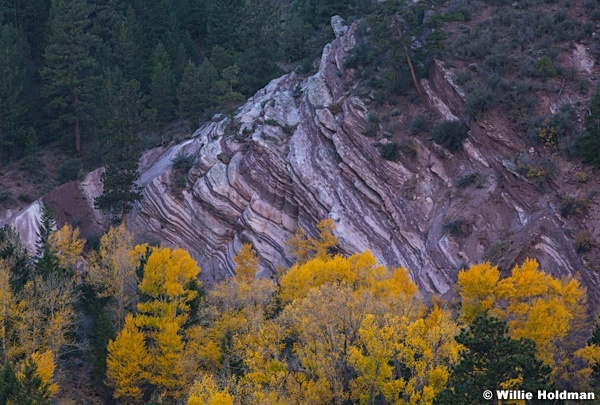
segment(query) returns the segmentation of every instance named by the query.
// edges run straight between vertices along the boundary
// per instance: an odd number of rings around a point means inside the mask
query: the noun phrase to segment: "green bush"
[[[63,184],[67,182],[77,180],[81,171],[81,163],[79,159],[69,159],[60,166],[57,171],[57,180],[59,184]]]
[[[380,150],[380,156],[384,159],[390,161],[394,161],[397,157],[399,146],[397,143],[389,143],[382,146]]]
[[[468,130],[462,122],[457,120],[449,120],[443,122],[434,129],[432,135],[433,138],[436,143],[442,146],[451,152],[455,152],[462,149],[462,144],[468,135]]]
[[[551,77],[556,75],[556,69],[553,64],[552,60],[548,56],[544,56],[536,61],[533,67],[532,75],[536,77]]]
[[[174,169],[182,173],[188,173],[190,169],[194,166],[195,160],[194,156],[185,154],[180,151],[172,160],[172,164]]]
[[[465,108],[465,112],[471,117],[477,118],[483,112],[489,109],[495,103],[494,95],[492,91],[486,88],[481,88],[475,90],[469,94],[467,98]]]
[[[588,212],[589,208],[589,203],[588,199],[584,198],[580,198],[572,197],[568,196],[563,198],[559,209],[560,215],[566,218],[574,217],[575,218],[582,218],[586,216]]]
[[[429,123],[428,117],[422,114],[418,114],[410,123],[410,129],[411,133],[418,133],[427,130]]]

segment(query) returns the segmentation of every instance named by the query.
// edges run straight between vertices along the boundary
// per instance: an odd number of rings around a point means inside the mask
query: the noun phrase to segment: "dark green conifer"
[[[24,129],[30,121],[27,108],[28,92],[30,84],[30,76],[28,67],[29,49],[24,35],[11,25],[0,26],[0,168],[4,161],[15,155],[21,156],[23,151],[23,139],[26,133]]]
[[[22,376],[19,381],[20,385],[19,390],[17,394],[15,403],[22,405],[50,405],[52,396],[50,390],[49,384],[43,382],[41,378],[37,373],[37,366],[32,359],[28,359],[25,365]]]
[[[110,119],[106,122],[104,130],[105,136],[105,151],[104,155],[105,163],[105,171],[102,176],[103,184],[103,193],[95,201],[96,207],[110,213],[125,222],[127,213],[132,209],[132,204],[142,198],[139,186],[135,183],[139,177],[138,164],[141,153],[141,136],[143,132],[153,125],[155,111],[147,108],[146,97],[141,93],[139,81],[131,80],[117,86],[111,110]]]
[[[550,367],[543,364],[535,358],[536,347],[534,342],[528,339],[514,340],[508,334],[508,328],[505,322],[488,316],[480,316],[473,321],[469,328],[463,329],[455,339],[459,343],[464,346],[460,362],[451,371],[447,387],[434,399],[434,404],[441,405],[483,404],[482,395],[484,390],[490,390],[494,393],[498,390],[503,389],[501,384],[508,381],[521,381],[517,386],[510,389],[532,392],[539,390],[553,390],[549,383]]]
[[[44,82],[42,93],[48,100],[47,109],[52,118],[52,125],[64,135],[74,137],[74,148],[77,154],[81,154],[82,122],[88,120],[92,109],[93,93],[95,81],[94,74],[96,63],[91,54],[92,48],[97,39],[89,33],[91,8],[85,0],[53,0],[51,12],[49,40],[45,51],[46,67],[41,71]]]
[[[37,234],[36,249],[35,274],[40,275],[45,278],[46,278],[52,274],[56,274],[60,269],[58,258],[56,256],[52,251],[49,239],[51,233],[56,230],[56,222],[47,206],[43,204],[42,209],[39,229]]]
[[[202,114],[205,107],[205,98],[208,94],[203,94],[201,73],[200,68],[196,66],[193,62],[189,61],[184,71],[183,76],[177,91],[178,107],[178,114],[180,118],[190,120],[193,126],[194,125],[198,124],[198,121]]]
[[[168,122],[174,117],[175,109],[175,85],[174,74],[171,60],[161,41],[157,46],[154,52],[154,59],[150,90],[150,106],[156,110],[158,123],[163,124]]]

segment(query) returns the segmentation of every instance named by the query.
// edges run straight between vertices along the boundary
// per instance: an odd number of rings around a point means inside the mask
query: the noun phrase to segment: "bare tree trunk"
[[[397,24],[395,22],[394,24],[395,26],[401,41],[407,62],[411,75],[415,88],[420,97],[424,98],[424,95],[421,89],[420,85],[417,80],[411,60],[406,45],[403,40],[403,36],[401,31]]]

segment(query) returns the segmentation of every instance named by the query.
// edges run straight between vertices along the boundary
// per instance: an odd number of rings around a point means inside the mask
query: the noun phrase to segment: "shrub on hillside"
[[[468,135],[468,131],[465,125],[461,121],[455,120],[449,120],[443,122],[434,129],[432,135],[433,138],[436,143],[442,146],[451,152],[455,152],[462,149],[462,144]]]
[[[63,184],[72,181],[77,180],[78,177],[81,171],[81,163],[79,159],[69,159],[62,164],[58,169],[57,174],[57,180],[59,184]]]
[[[475,90],[469,94],[467,98],[465,108],[465,112],[471,117],[477,118],[481,113],[489,109],[495,103],[494,95],[490,89],[486,88],[481,88]]]

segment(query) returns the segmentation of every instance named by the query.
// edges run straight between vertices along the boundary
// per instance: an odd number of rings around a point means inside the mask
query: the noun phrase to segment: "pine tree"
[[[25,155],[24,164],[25,168],[31,171],[35,170],[40,166],[41,162],[39,156],[41,151],[38,140],[37,135],[35,131],[32,127],[29,127],[25,140],[24,155]]]
[[[508,328],[505,322],[486,316],[478,316],[468,329],[463,329],[460,334],[456,337],[456,341],[465,347],[460,362],[452,369],[449,380],[449,386],[436,397],[434,404],[444,405],[474,403],[481,403],[482,389],[488,389],[494,392],[501,389],[522,390],[529,392],[534,392],[538,390],[551,390],[549,383],[550,367],[542,364],[536,357],[536,350],[534,342],[527,339],[513,340],[508,335]]]
[[[104,129],[106,135],[105,146],[105,157],[106,169],[102,176],[103,184],[103,193],[95,201],[96,207],[121,218],[121,222],[125,222],[127,213],[132,209],[132,204],[141,199],[142,195],[136,182],[139,176],[138,169],[138,162],[141,155],[141,134],[152,125],[154,120],[154,112],[146,107],[146,97],[141,93],[139,81],[131,80],[120,85],[116,85],[114,101],[111,114]]]
[[[207,106],[206,101],[208,94],[206,87],[203,88],[202,71],[193,62],[189,61],[184,71],[182,80],[177,90],[178,108],[178,114],[180,118],[191,120],[193,125],[196,125],[204,110]]]
[[[38,373],[36,363],[30,358],[25,364],[23,374],[19,379],[20,386],[18,394],[16,396],[16,403],[24,405],[50,405],[52,397],[49,384],[44,382]]]
[[[599,86],[590,102],[589,109],[589,113],[585,118],[586,133],[582,140],[582,153],[584,162],[591,164],[595,166],[600,166],[600,88]]]
[[[245,61],[242,65],[241,78],[242,85],[240,90],[242,94],[249,96],[265,85],[271,80],[279,75],[281,71],[275,63],[280,58],[277,40],[279,36],[279,11],[273,0],[264,0],[254,1],[246,0],[241,13],[241,23],[238,29],[241,53],[241,58]]]
[[[174,117],[175,107],[174,74],[170,58],[161,41],[156,47],[154,53],[154,58],[153,69],[150,88],[150,106],[156,110],[158,123],[163,124],[168,122]]]
[[[0,404],[15,403],[15,401],[20,389],[20,385],[12,365],[10,362],[6,362],[2,368],[0,378]]]
[[[59,264],[58,259],[52,250],[52,249],[49,239],[51,234],[56,228],[56,223],[49,209],[46,205],[43,205],[41,214],[40,225],[37,235],[36,250],[35,273],[45,278],[59,271]]]
[[[74,136],[74,143],[76,154],[81,154],[81,142],[82,136],[81,123],[89,119],[92,107],[93,89],[95,83],[94,72],[96,62],[91,55],[92,48],[96,42],[96,38],[88,32],[90,24],[91,9],[85,0],[53,0],[51,12],[49,42],[45,50],[46,67],[41,71],[44,82],[42,94],[49,99],[47,109],[53,119],[52,125],[64,134]]]
[[[116,66],[118,66],[123,73],[124,77],[129,80],[134,79],[142,83],[145,89],[148,82],[148,72],[146,68],[145,54],[147,51],[144,47],[144,40],[142,27],[133,9],[130,5],[125,12],[118,17],[113,36],[113,50]]]
[[[206,45],[208,49],[212,49],[213,47],[218,45],[231,50],[236,48],[238,44],[237,30],[241,22],[241,10],[244,4],[244,0],[216,0],[208,2],[207,8],[206,37]]]
[[[30,76],[28,70],[29,49],[25,38],[21,32],[9,25],[0,26],[0,84],[0,168],[5,158],[9,156],[20,155],[24,146],[22,140],[25,134],[24,129],[28,121],[27,101]]]

